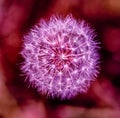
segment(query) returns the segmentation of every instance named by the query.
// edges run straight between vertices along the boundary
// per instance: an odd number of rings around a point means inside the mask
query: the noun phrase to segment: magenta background
[[[118,0],[57,0],[0,0],[0,118],[62,118],[120,118],[119,112],[120,108],[120,1]],[[100,52],[101,60],[101,71],[97,81],[92,84],[90,90],[85,94],[76,96],[74,99],[63,101],[58,100],[46,99],[39,94],[36,89],[34,89],[31,87],[28,88],[28,84],[24,82],[24,77],[20,77],[19,63],[23,61],[19,54],[22,45],[23,35],[28,32],[31,27],[42,18],[48,19],[52,14],[60,14],[64,16],[70,13],[77,19],[84,19],[92,25],[96,30],[97,35],[96,40],[101,41],[101,48]]]

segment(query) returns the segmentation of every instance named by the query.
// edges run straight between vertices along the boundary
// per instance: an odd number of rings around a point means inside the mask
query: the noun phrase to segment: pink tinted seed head
[[[94,32],[84,21],[78,22],[70,15],[69,15],[65,18],[64,18],[56,16],[52,16],[49,21],[41,20],[38,25],[37,25],[31,30],[29,34],[25,35],[24,41],[23,48],[21,52],[22,55],[25,60],[24,63],[21,68],[28,78],[28,82],[32,85],[37,88],[39,92],[45,95],[52,97],[58,97],[62,99],[67,99],[73,97],[79,93],[82,93],[87,91],[90,85],[91,81],[93,81],[98,74],[98,64],[99,56],[97,52],[98,51],[98,47],[97,43],[93,40],[95,35]]]

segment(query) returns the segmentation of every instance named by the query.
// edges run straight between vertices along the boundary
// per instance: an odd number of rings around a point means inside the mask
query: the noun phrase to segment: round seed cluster
[[[98,49],[99,48],[96,41],[94,41],[95,33],[94,35],[94,30],[91,29],[88,24],[87,24],[83,21],[77,21],[70,15],[69,15],[64,18],[56,16],[52,16],[49,21],[41,20],[38,25],[35,26],[24,38],[23,48],[21,52],[21,54],[25,60],[21,68],[22,70],[26,75],[28,79],[27,79],[30,84],[37,88],[38,91],[44,95],[51,97],[58,97],[62,99],[67,99],[73,97],[79,93],[82,93],[87,91],[89,87],[91,82],[95,79],[98,74],[98,70],[99,66],[98,61],[99,60]]]

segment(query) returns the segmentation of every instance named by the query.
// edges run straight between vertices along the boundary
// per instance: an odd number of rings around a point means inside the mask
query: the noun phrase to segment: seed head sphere
[[[91,82],[95,79],[98,74],[98,69],[99,67],[98,62],[99,58],[98,51],[98,44],[94,39],[95,35],[94,30],[91,29],[88,24],[87,24],[83,21],[77,21],[71,16],[73,15],[69,15],[64,18],[60,16],[51,16],[51,17],[48,21],[44,20],[40,20],[40,21],[24,38],[23,49],[22,47],[21,54],[24,59],[24,63],[23,63],[21,68],[24,73],[26,74],[27,78],[29,84],[36,88],[42,94],[52,98],[57,97],[61,99],[67,99],[71,98],[75,96],[79,93],[83,93],[87,91],[89,87]]]

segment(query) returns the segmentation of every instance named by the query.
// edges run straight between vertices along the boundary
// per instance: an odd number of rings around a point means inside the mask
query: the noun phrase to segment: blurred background
[[[0,118],[62,118],[120,118],[120,0],[0,0]],[[41,18],[49,18],[53,14],[60,14],[64,16],[70,13],[77,19],[84,19],[91,24],[91,25],[95,30],[97,34],[96,38],[101,44],[100,56],[101,58],[101,70],[99,75],[97,79],[91,86],[89,90],[86,94],[79,95],[72,99],[68,100],[61,101],[58,99],[47,99],[39,94],[36,89],[32,88],[28,84],[24,82],[25,77],[20,75],[21,73],[19,69],[22,59],[19,54],[23,42],[23,35],[30,30],[30,28],[36,24]]]

